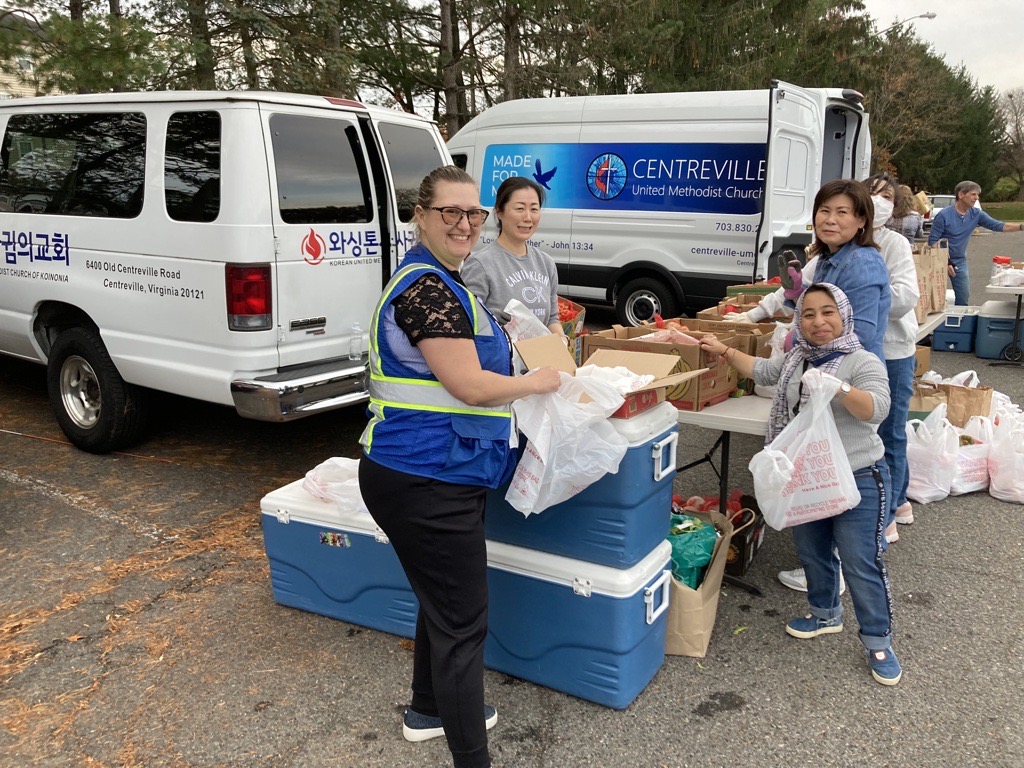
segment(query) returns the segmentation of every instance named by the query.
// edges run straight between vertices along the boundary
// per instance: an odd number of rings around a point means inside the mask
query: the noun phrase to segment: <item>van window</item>
[[[390,123],[380,122],[379,129],[394,180],[399,218],[404,223],[411,221],[418,197],[420,183],[429,172],[446,163],[431,132],[420,128]]]
[[[462,170],[466,170],[468,163],[468,155],[464,153],[456,153],[452,155],[453,163]]]
[[[175,113],[168,121],[165,148],[165,168],[164,173],[165,205],[169,217],[175,221],[212,222],[218,217],[220,206],[221,155],[221,121],[219,113],[210,111]]]
[[[355,127],[336,119],[277,114],[270,119],[281,217],[284,222],[298,224],[341,223],[361,223],[370,221],[371,200],[369,182]]]
[[[116,218],[134,218],[142,211],[146,149],[146,119],[141,113],[47,113],[11,115],[0,151],[0,200],[6,200],[8,209],[17,212]]]

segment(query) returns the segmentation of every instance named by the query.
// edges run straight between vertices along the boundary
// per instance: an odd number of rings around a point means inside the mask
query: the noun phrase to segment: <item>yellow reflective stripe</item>
[[[440,274],[440,270],[430,265],[422,264],[412,264],[401,268],[393,275],[390,281],[391,289],[382,295],[374,312],[369,331],[369,366],[371,371],[380,370],[380,355],[377,345],[378,327],[382,309],[391,299],[401,281],[409,274],[417,270],[428,270]]]
[[[507,410],[503,411],[487,411],[477,410],[470,407],[464,408],[455,408],[439,406],[413,404],[402,402],[395,402],[377,399],[370,397],[370,404],[400,409],[445,413],[480,416],[492,416],[506,418],[511,418],[511,412]]]
[[[382,374],[371,373],[370,378],[375,381],[390,382],[420,386],[425,386],[444,387],[438,380],[426,380],[406,378],[392,377],[386,376]]]

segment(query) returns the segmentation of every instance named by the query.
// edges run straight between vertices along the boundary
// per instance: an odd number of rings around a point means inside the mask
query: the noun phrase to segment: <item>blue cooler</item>
[[[1003,350],[1011,342],[1016,308],[1016,300],[1012,301],[987,301],[982,305],[979,315],[975,351],[977,357],[987,359],[1001,359]],[[1024,321],[1018,329],[1017,342],[1024,348]]]
[[[631,568],[619,569],[504,544],[488,540],[489,633],[485,646],[486,667],[616,709],[626,708],[648,684],[663,664],[665,652],[667,611],[671,578],[671,547],[662,534],[662,542]]]
[[[976,306],[948,306],[942,323],[932,333],[932,349],[940,351],[970,352],[974,350],[975,337],[977,332],[980,308]]]
[[[664,539],[670,523],[672,484],[675,475],[678,428],[678,410],[668,402],[628,419],[609,419],[617,431],[629,440],[629,446],[616,473],[606,475],[574,497],[536,514],[525,516],[504,501],[507,485],[488,493],[485,528],[488,539],[618,568],[629,568],[641,561]]]
[[[418,604],[392,546],[365,509],[340,510],[336,504],[323,502],[302,489],[302,481],[298,480],[268,494],[261,501],[263,530],[274,599],[281,604],[410,638],[414,637]]]

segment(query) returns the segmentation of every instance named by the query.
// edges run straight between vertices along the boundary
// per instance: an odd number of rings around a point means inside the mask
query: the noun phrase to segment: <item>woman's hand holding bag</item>
[[[831,412],[831,402],[839,388],[840,380],[813,367],[804,374],[802,382],[809,395],[808,401],[768,446],[753,457],[749,465],[754,481],[755,496],[767,523],[777,530],[837,515],[860,504],[861,497]]]

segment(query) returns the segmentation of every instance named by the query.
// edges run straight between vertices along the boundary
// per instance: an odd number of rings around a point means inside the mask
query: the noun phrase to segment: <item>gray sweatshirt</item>
[[[506,250],[494,240],[472,253],[462,265],[461,274],[464,283],[503,325],[511,318],[503,309],[512,298],[518,300],[536,315],[546,327],[558,322],[557,294],[558,288],[557,270],[552,257],[528,244],[526,256],[519,257]]]
[[[854,471],[869,466],[884,457],[884,447],[877,433],[878,426],[888,414],[891,400],[886,368],[876,355],[863,349],[847,354],[840,363],[835,374],[841,381],[850,383],[853,387],[870,392],[874,399],[874,411],[872,417],[865,421],[857,419],[836,399],[831,402],[832,412],[839,435]],[[755,385],[770,386],[778,383],[783,367],[783,358],[770,359],[756,358],[754,366]],[[797,370],[790,380],[787,396],[791,417],[793,406],[799,402],[799,390],[800,378]]]

